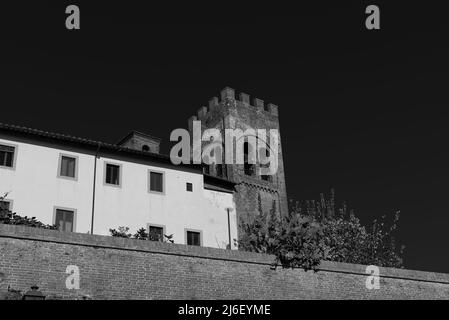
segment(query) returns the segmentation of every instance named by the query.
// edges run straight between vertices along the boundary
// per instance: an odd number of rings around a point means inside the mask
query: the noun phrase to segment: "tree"
[[[404,247],[397,249],[394,235],[399,217],[399,212],[395,213],[391,226],[387,227],[386,216],[382,216],[380,221],[375,220],[369,229],[363,226],[352,209],[349,213],[344,201],[340,207],[336,206],[334,189],[332,190],[328,199],[321,193],[319,201],[311,200],[303,203],[292,202],[287,217],[279,218],[275,212],[275,202],[269,214],[263,213],[256,217],[252,221],[241,223],[242,235],[238,242],[240,250],[272,254],[276,256],[276,263],[280,262],[283,267],[301,267],[307,270],[317,268],[321,260],[325,260],[352,263],[390,267],[402,267],[403,262],[402,257]]]
[[[290,214],[286,217],[277,217],[275,207],[268,213],[263,213],[250,222],[242,223],[241,227],[243,234],[238,242],[239,250],[256,252],[260,253],[273,254],[276,258],[273,264],[275,266],[279,263],[285,268],[301,267],[307,270],[315,269],[326,256],[326,248],[323,239],[322,229],[320,225],[308,217],[305,217],[295,213]]]
[[[328,251],[327,260],[333,261],[390,267],[403,267],[403,259],[402,259],[405,246],[397,247],[395,234],[400,216],[400,211],[396,211],[393,216],[392,221],[388,222],[386,215],[382,215],[380,219],[375,219],[372,224],[366,227],[361,223],[360,219],[356,217],[354,210],[349,210],[345,202],[338,207],[335,200],[335,191],[331,189],[330,196],[327,200],[324,194],[320,194],[320,201],[306,201],[306,205],[300,205],[297,201],[291,209],[297,212],[301,212],[319,222],[323,229],[324,238]]]

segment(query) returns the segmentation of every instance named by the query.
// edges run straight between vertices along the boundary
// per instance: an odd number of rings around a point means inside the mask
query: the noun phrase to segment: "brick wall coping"
[[[271,255],[233,250],[228,250],[205,247],[190,246],[181,244],[174,244],[106,236],[77,233],[70,233],[23,226],[8,225],[0,224],[0,238],[5,238],[58,243],[72,245],[95,247],[119,250],[123,250],[144,252],[161,254],[194,257],[202,259],[206,259],[232,261],[244,263],[272,265],[275,257]],[[381,267],[380,272],[380,277],[402,279],[406,280],[437,283],[449,284],[449,274]],[[362,265],[325,261],[323,261],[317,271],[353,274],[366,276],[366,266]]]

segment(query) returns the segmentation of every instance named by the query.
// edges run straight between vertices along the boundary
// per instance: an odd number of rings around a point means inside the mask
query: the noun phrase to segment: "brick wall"
[[[0,296],[9,286],[14,289],[25,291],[36,284],[48,298],[60,299],[89,297],[95,299],[445,299],[449,298],[449,275],[416,271],[381,268],[380,289],[368,290],[365,285],[367,277],[365,266],[324,262],[318,272],[277,268],[273,270],[269,268],[274,257],[266,255],[137,240],[73,233],[68,233],[17,226],[0,225]],[[66,285],[66,268],[70,265],[78,266],[80,273],[80,289],[67,290]]]

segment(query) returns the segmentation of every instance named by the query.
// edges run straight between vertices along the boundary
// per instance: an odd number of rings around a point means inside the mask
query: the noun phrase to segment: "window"
[[[151,151],[150,150],[149,146],[147,145],[143,145],[142,147],[142,151],[147,152]]]
[[[186,241],[187,245],[200,246],[201,246],[201,232],[187,230],[186,233]]]
[[[158,172],[150,171],[150,192],[154,192],[163,193],[164,191],[164,174],[160,172]]]
[[[15,147],[11,146],[4,145],[0,145],[0,166],[13,168],[14,166],[14,159]]]
[[[188,182],[186,184],[186,190],[189,192],[193,192],[193,184]]]
[[[164,235],[164,229],[163,227],[150,225],[149,228],[149,239],[152,241],[163,241]]]
[[[60,161],[60,165],[59,176],[61,177],[65,177],[72,178],[76,179],[76,163],[77,159],[74,157],[67,156],[63,155],[61,155]]]
[[[223,175],[223,168],[222,164],[216,164],[216,174],[218,177],[222,177]]]
[[[270,152],[269,149],[265,148],[264,148],[260,149],[260,151],[261,155],[264,151],[265,152],[265,156],[267,160],[268,160],[270,156]],[[261,175],[261,179],[265,181],[271,182],[271,176],[267,175]],[[269,168],[270,164],[270,163],[266,164],[261,164],[260,167],[266,169],[264,168]]]
[[[248,142],[245,142],[244,145],[244,174],[246,175],[253,176],[255,173],[255,165],[251,163],[250,162],[250,155],[251,155],[253,151],[252,151],[251,147]]]
[[[106,166],[106,176],[105,183],[108,184],[113,185],[120,186],[120,166],[118,165],[111,164],[107,163]]]
[[[70,210],[62,209],[56,209],[55,218],[55,224],[57,227],[59,231],[73,232],[74,230],[74,211]]]
[[[1,200],[3,201],[0,201],[0,208],[1,210],[5,210],[10,211],[11,209],[11,205],[10,201],[5,200]]]

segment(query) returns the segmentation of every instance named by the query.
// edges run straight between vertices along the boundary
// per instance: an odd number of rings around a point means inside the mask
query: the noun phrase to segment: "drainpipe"
[[[231,248],[231,238],[230,221],[230,210],[231,212],[232,208],[226,208],[227,212],[228,224],[228,234],[229,248],[227,249],[231,250],[232,246]]]
[[[95,202],[96,184],[96,178],[97,164],[97,160],[99,152],[101,146],[99,142],[95,155],[94,164],[93,184],[93,189],[92,204],[92,208],[91,227],[91,234],[93,234],[94,226],[94,220],[95,206]]]

